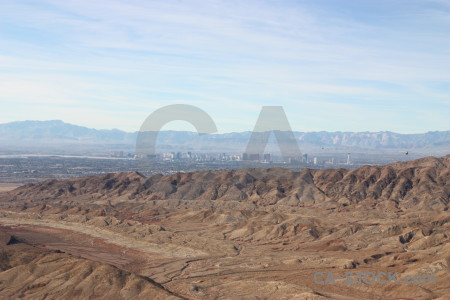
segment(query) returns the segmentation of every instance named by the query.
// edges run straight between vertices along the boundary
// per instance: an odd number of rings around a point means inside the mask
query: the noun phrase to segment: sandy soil
[[[139,295],[141,285],[148,285],[148,293],[155,292],[188,299],[443,299],[450,295],[450,155],[443,158],[432,158],[380,167],[365,167],[354,170],[305,170],[297,173],[281,169],[266,170],[208,171],[167,176],[157,175],[147,178],[135,172],[59,181],[53,180],[24,186],[16,190],[0,194],[0,223],[14,239],[7,242],[0,255],[0,290],[8,288],[8,294],[19,298],[23,293],[37,289],[40,293],[29,295],[45,295],[47,285],[54,287],[55,281],[41,282],[36,270],[53,271],[37,258],[37,267],[28,260],[18,260],[16,250],[7,250],[17,244],[42,250],[59,250],[55,271],[66,270],[60,276],[74,278],[69,290],[75,293],[77,284],[87,281],[90,271],[70,272],[71,268],[82,259],[88,270],[99,268],[98,279],[107,286],[111,282],[115,292],[128,297],[127,278],[132,278],[134,295]],[[357,272],[374,272],[397,273],[399,282],[378,283],[358,282]],[[435,280],[411,284],[402,281],[408,276],[432,276]],[[26,274],[26,281],[17,286],[11,284],[18,274]],[[345,284],[347,272],[352,272],[353,284]],[[320,283],[331,273],[336,280]],[[89,284],[83,294],[96,293]],[[319,282],[313,278],[319,273]]]
[[[385,219],[375,222],[376,213],[343,212],[338,218],[331,217],[329,212],[305,208],[293,214],[280,211],[271,215],[264,213],[247,216],[244,221],[223,221],[223,215],[232,216],[238,213],[227,210],[211,212],[200,210],[194,215],[192,209],[184,209],[184,203],[180,202],[178,206],[170,210],[160,223],[165,229],[142,235],[133,234],[150,225],[134,221],[115,224],[111,217],[93,217],[89,221],[76,215],[3,212],[0,221],[19,240],[28,244],[47,249],[59,250],[72,255],[101,263],[112,265],[128,272],[148,277],[162,285],[169,291],[189,299],[397,299],[401,295],[406,299],[436,299],[450,292],[448,284],[449,255],[448,238],[438,241],[434,235],[413,237],[408,243],[402,244],[399,239],[403,232],[412,232],[408,226],[421,227],[410,215],[399,216],[407,221],[402,223],[396,214],[385,215]],[[402,277],[408,274],[433,273],[438,282],[414,286],[398,285],[372,285],[364,284],[346,285],[340,280],[334,285],[321,285],[314,282],[314,272],[333,273],[338,277],[350,272],[398,272]],[[446,231],[448,218],[438,213],[432,214],[422,213],[423,225],[438,221],[442,230]],[[296,234],[290,233],[289,221],[300,217],[303,223]],[[388,232],[396,226],[405,227],[401,232]],[[280,226],[285,230],[272,231]],[[323,223],[314,228],[313,223]],[[244,211],[236,206],[238,212]]]
[[[0,192],[3,192],[12,190],[20,186],[20,184],[12,183],[0,183]]]

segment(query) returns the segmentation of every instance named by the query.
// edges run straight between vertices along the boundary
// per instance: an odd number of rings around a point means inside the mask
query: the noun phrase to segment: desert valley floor
[[[450,199],[450,155],[439,158],[431,157],[383,166],[368,166],[353,170],[303,170],[296,172],[280,168],[203,171],[145,178],[140,173],[122,173],[57,181],[50,180],[0,192],[0,299],[7,299],[335,299],[450,299],[450,214],[448,210]],[[373,284],[361,283],[347,284],[341,279],[321,284],[314,280],[314,274],[320,274],[322,282],[330,271],[338,278],[348,272],[398,272],[398,276],[433,275],[436,281],[419,284]]]

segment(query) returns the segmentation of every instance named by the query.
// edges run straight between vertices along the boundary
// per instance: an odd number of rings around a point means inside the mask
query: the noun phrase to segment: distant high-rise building
[[[269,152],[268,154],[264,154],[263,158],[264,162],[270,162],[271,160],[271,156]]]
[[[308,154],[303,154],[302,158],[302,162],[304,163],[308,163]]]
[[[347,156],[347,165],[350,165],[351,161],[350,163],[350,153],[348,153]]]
[[[313,160],[313,164],[316,165],[317,165],[317,157],[314,157]]]

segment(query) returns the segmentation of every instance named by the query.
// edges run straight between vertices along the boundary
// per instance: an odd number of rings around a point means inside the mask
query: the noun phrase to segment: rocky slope
[[[166,290],[161,286],[150,279],[123,271],[113,266],[75,257],[60,251],[53,251],[37,248],[22,242],[9,234],[6,229],[0,228],[0,294],[2,299],[124,299],[181,299]]]
[[[353,170],[304,170],[297,172],[281,169],[251,169],[196,172],[146,178],[135,172],[30,184],[0,195],[0,228],[9,235],[0,238],[0,296],[33,298],[92,297],[134,298],[183,297],[189,299],[448,299],[450,292],[450,214],[448,210],[450,156],[439,158],[430,157],[414,161],[383,166],[368,166]],[[397,272],[399,279],[409,276],[433,276],[436,281],[417,284],[345,284],[342,279],[333,284],[317,284],[313,277],[317,272],[342,276],[349,272]],[[62,283],[61,278],[68,279],[67,284]]]
[[[160,200],[170,199],[185,200],[236,200],[263,205],[271,205],[276,203],[293,206],[304,206],[325,205],[332,206],[365,205],[371,207],[380,206],[398,209],[418,209],[427,208],[439,210],[447,210],[450,199],[450,155],[441,158],[429,157],[413,161],[381,166],[367,166],[353,170],[338,169],[322,170],[303,169],[299,172],[279,168],[269,169],[253,169],[202,171],[190,173],[180,173],[168,176],[158,175],[146,178],[136,172],[73,179],[61,181],[51,180],[40,183],[26,185],[6,194],[2,194],[1,198],[12,203],[27,202],[28,207],[32,202],[41,204],[64,199],[127,199]]]

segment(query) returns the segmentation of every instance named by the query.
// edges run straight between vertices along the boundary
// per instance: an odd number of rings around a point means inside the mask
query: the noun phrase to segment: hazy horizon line
[[[392,133],[404,135],[413,135],[430,133],[437,132],[445,132],[450,131],[450,129],[446,130],[431,130],[424,132],[420,132],[406,133],[394,131],[387,130],[373,131],[349,131],[335,130],[337,131],[319,130],[305,131],[292,129],[292,132],[303,133],[318,133],[322,132],[333,133]],[[93,130],[102,131],[110,131],[117,130],[126,133],[138,133],[140,130],[132,131],[128,131],[121,129],[117,128],[101,129],[93,127],[71,123],[60,119],[54,119],[50,120],[20,120],[0,123],[0,125],[4,125],[8,124],[26,122],[39,122],[43,123],[48,122],[61,122],[69,125],[82,127]],[[241,131],[221,132],[212,133],[209,135],[220,135],[238,133],[250,133],[254,130],[245,130]],[[199,132],[187,130],[181,130],[167,129],[165,130],[160,130],[160,132],[180,132],[197,133]]]

